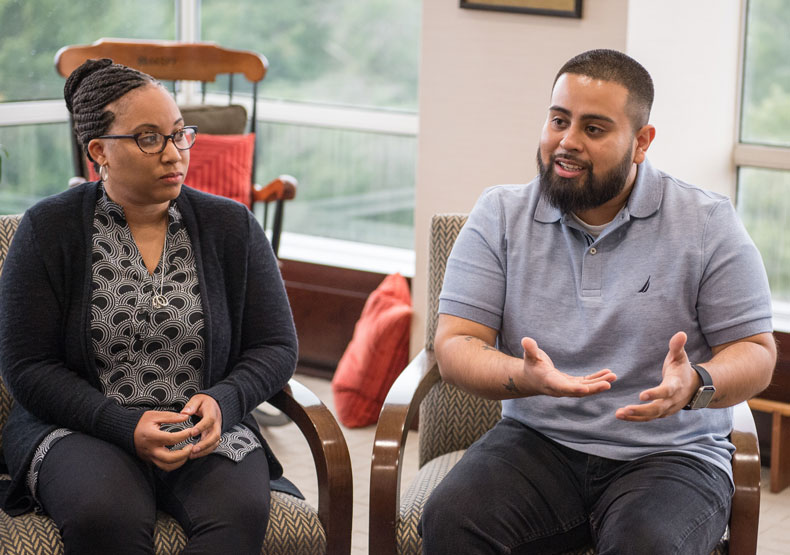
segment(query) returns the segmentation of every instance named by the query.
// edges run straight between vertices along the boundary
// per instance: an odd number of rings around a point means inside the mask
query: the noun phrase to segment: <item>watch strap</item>
[[[716,390],[713,384],[712,378],[709,373],[703,366],[691,363],[691,367],[700,377],[702,384],[697,390],[687,405],[682,409],[687,410],[693,410],[706,408],[710,402]]]
[[[702,386],[712,386],[713,384],[712,378],[708,371],[702,366],[697,364],[691,363],[691,366],[700,377],[702,381]]]

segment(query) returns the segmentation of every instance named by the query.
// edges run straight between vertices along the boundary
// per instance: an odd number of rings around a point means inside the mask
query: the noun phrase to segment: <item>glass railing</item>
[[[261,123],[259,127],[259,160],[263,161],[257,172],[259,183],[282,173],[292,174],[299,180],[298,196],[287,205],[284,221],[285,231],[308,235],[411,249],[413,245],[414,188],[416,156],[416,137],[278,123]]]
[[[416,159],[416,135],[402,132],[387,132],[385,124],[382,131],[362,130],[365,114],[357,111],[352,115],[358,121],[349,123],[350,130],[303,123],[259,121],[257,182],[264,183],[280,174],[291,174],[300,181],[296,199],[288,203],[284,220],[285,230],[292,233],[408,249],[413,249],[414,182]],[[3,160],[3,174],[0,183],[0,213],[19,213],[39,199],[65,189],[72,174],[68,124],[63,122],[32,125],[0,126],[0,142],[9,153]],[[372,111],[368,120],[376,118]]]

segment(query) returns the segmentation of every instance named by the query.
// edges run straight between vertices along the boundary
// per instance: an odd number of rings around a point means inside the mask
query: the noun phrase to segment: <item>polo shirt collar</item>
[[[635,182],[624,211],[627,217],[647,218],[657,211],[661,203],[663,188],[659,186],[660,174],[646,158],[643,163],[639,164]],[[544,223],[551,223],[563,220],[563,215],[561,211],[547,202],[541,194],[535,212],[535,220]]]
[[[630,216],[641,218],[647,218],[656,212],[659,208],[661,203],[663,192],[663,187],[661,187],[661,179],[660,172],[653,167],[649,160],[645,158],[644,162],[638,166],[637,178],[626,206],[627,212]]]

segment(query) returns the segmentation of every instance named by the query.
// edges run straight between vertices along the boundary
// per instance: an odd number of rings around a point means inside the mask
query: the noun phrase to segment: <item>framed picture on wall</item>
[[[582,6],[582,0],[460,0],[460,7],[470,9],[490,10],[553,16],[576,18],[581,18]]]

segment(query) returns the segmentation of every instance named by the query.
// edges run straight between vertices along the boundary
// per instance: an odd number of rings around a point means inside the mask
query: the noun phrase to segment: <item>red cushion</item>
[[[251,188],[253,151],[255,143],[255,135],[251,133],[242,135],[212,135],[199,133],[196,141],[190,151],[190,162],[185,184],[199,190],[233,199],[251,207]]]
[[[376,423],[385,398],[392,384],[408,363],[410,326],[412,315],[410,292],[406,279],[398,273],[386,277],[367,299],[351,340],[340,360],[332,380],[332,387],[336,414],[341,423],[347,427],[360,427]]]
[[[251,185],[252,163],[252,155],[255,144],[255,135],[251,133],[242,135],[221,135],[199,134],[196,142],[190,150],[190,162],[185,183],[196,189],[236,200],[250,207],[252,190]],[[86,159],[90,181],[100,180],[99,174],[94,170],[93,163]]]
[[[95,171],[93,162],[91,162],[86,156],[85,160],[86,166],[88,169],[88,181],[98,181],[100,178],[99,174]]]

